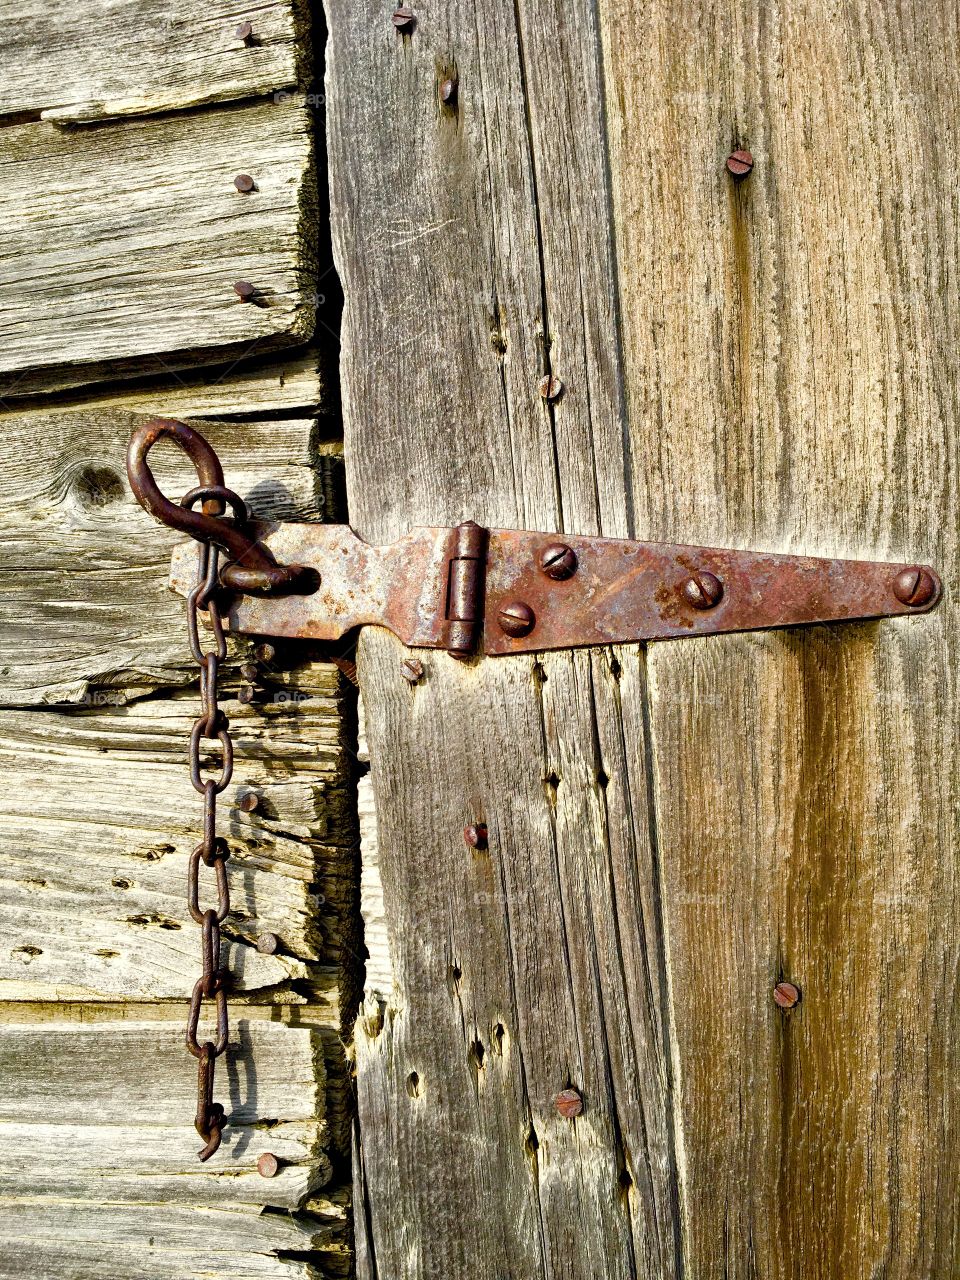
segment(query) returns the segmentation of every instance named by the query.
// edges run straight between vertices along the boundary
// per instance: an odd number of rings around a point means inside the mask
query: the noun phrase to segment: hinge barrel
[[[448,549],[447,597],[445,615],[447,622],[447,649],[454,656],[463,658],[473,654],[476,650],[484,615],[484,587],[489,531],[472,521],[467,521],[452,529]]]

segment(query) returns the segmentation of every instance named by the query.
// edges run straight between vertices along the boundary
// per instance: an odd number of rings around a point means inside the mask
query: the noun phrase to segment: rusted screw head
[[[562,1117],[571,1119],[580,1115],[583,1110],[583,1098],[576,1089],[569,1088],[561,1091],[555,1099],[555,1108]]]
[[[280,1161],[273,1153],[263,1153],[258,1159],[257,1164],[257,1168],[260,1175],[266,1178],[271,1178],[275,1176],[279,1170],[280,1166]]]
[[[255,183],[253,178],[247,174],[238,174],[234,179],[234,185],[237,191],[243,193],[249,193],[255,189]]]
[[[251,21],[245,21],[236,28],[235,35],[236,38],[246,44],[251,41],[253,34],[253,29]]]
[[[422,678],[424,674],[424,666],[418,659],[412,658],[407,658],[402,661],[400,665],[401,676],[412,685],[417,684]]]
[[[726,167],[730,174],[736,178],[743,178],[751,172],[754,165],[754,160],[750,151],[743,149],[738,149],[727,158]]]
[[[560,379],[552,375],[547,375],[539,380],[538,388],[541,396],[548,402],[555,402],[560,398],[564,390],[564,384]]]
[[[268,664],[272,662],[276,656],[276,649],[274,645],[265,642],[256,646],[255,653],[256,657],[262,662]]]
[[[254,791],[248,790],[239,798],[237,807],[243,812],[250,813],[254,812],[258,808],[260,801],[260,796]]]
[[[800,990],[791,983],[784,981],[777,984],[773,990],[773,999],[778,1006],[783,1009],[791,1009],[800,1001]]]
[[[488,846],[488,830],[486,824],[472,824],[465,826],[463,834],[465,842],[469,847],[479,850],[485,850]]]
[[[893,588],[894,595],[902,603],[911,607],[920,608],[930,603],[937,591],[937,584],[933,576],[926,568],[915,567],[906,570],[899,574],[894,581]]]
[[[560,543],[554,543],[545,548],[541,554],[540,561],[541,569],[547,577],[559,581],[569,579],[576,571],[578,563],[576,554],[568,545]]]
[[[276,935],[270,932],[264,932],[257,937],[256,946],[259,953],[267,955],[272,955],[276,953],[279,947],[279,941]]]
[[[534,611],[525,603],[521,601],[510,601],[501,606],[498,613],[498,622],[504,633],[512,637],[517,638],[527,635],[534,627],[536,621]]]
[[[249,302],[254,296],[256,292],[256,288],[252,283],[245,281],[236,281],[233,286],[234,291],[242,302]]]
[[[439,87],[439,96],[442,103],[452,106],[456,102],[458,87],[458,83],[456,77],[450,77],[442,81]]]
[[[698,571],[683,583],[682,592],[687,603],[699,610],[707,610],[717,606],[723,595],[723,585],[717,576],[707,571]]]
[[[245,685],[240,688],[238,695],[238,699],[241,704],[247,705],[253,703],[256,693],[256,691],[252,685]]]
[[[256,681],[259,675],[259,668],[254,662],[244,662],[240,668],[240,674],[246,681],[251,682]]]
[[[408,32],[413,28],[415,21],[415,16],[412,10],[406,7],[400,7],[392,14],[392,23],[397,30],[404,32]]]

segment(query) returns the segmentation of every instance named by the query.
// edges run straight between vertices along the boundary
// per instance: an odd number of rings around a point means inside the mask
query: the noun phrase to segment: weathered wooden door
[[[332,231],[345,298],[341,376],[351,522],[369,541],[390,541],[413,525],[459,522],[939,564],[947,587],[942,608],[925,619],[458,663],[432,654],[414,687],[401,676],[402,646],[381,630],[364,632],[359,651],[377,821],[366,848],[367,996],[356,1036],[359,1121],[355,1186],[360,1273],[365,1277],[761,1277],[765,1280],[944,1279],[960,1274],[958,1032],[956,646],[958,377],[957,12],[950,4],[820,3],[422,0],[408,19],[368,0],[328,0],[327,114]],[[754,172],[736,183],[724,161],[737,146],[753,151]],[[462,828],[480,820],[490,829],[488,850],[466,848]],[[801,1002],[786,1012],[771,997],[780,979],[799,987]],[[584,1102],[575,1118],[558,1113],[556,1095],[572,1086]],[[563,382],[561,397],[540,395],[545,374]]]

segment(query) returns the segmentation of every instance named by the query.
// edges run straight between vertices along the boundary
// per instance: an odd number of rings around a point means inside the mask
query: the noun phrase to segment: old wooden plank
[[[398,673],[403,650],[389,636],[370,632],[360,643],[360,675],[366,692],[384,918],[391,982],[378,972],[357,1031],[363,1275],[669,1276],[680,1273],[670,1062],[663,1022],[666,994],[643,760],[625,752],[618,663],[599,653],[462,664],[432,655],[423,681],[412,690]],[[488,524],[620,533],[630,528],[621,427],[615,283],[607,223],[597,34],[588,10],[458,5],[420,10],[413,39],[378,29],[373,12],[329,4],[328,115],[335,248],[346,297],[342,370],[351,518],[370,540],[391,538],[415,523],[477,519]],[[349,88],[359,74],[381,85],[393,108],[385,119]],[[582,1091],[586,1110],[576,1122],[559,1118],[553,1102],[567,1084]],[[464,822],[480,820],[490,827],[490,852],[470,853],[461,841]],[[456,107],[438,106],[437,81],[455,69],[460,80]],[[550,371],[567,384],[557,403],[545,404],[537,384]]]
[[[201,1166],[196,1159],[197,1138],[191,1122],[196,1100],[195,1073],[184,1048],[182,1029],[169,1021],[0,1025],[0,1067],[4,1080],[17,1080],[17,1088],[4,1090],[0,1106],[0,1136],[5,1154],[0,1171],[1,1198],[189,1204],[207,1206],[234,1202],[295,1208],[330,1179],[329,1137],[323,1123],[325,1067],[319,1036],[309,1030],[235,1015],[233,1038],[218,1076],[228,1120],[219,1157]],[[276,1176],[266,1180],[257,1171],[257,1158],[266,1151],[277,1155],[282,1165]]]
[[[176,110],[225,100],[254,97],[296,85],[306,89],[310,76],[310,45],[306,6],[289,0],[261,0],[249,9],[233,0],[215,0],[202,8],[175,2],[148,12],[135,0],[82,0],[71,8],[68,21],[41,0],[3,1],[0,17],[5,33],[0,60],[0,116],[39,112],[62,121],[91,120]],[[254,36],[247,44],[235,35],[240,22],[250,19]]]
[[[9,447],[8,464],[0,475],[0,525],[7,550],[0,571],[0,623],[8,640],[0,674],[0,701],[23,705],[59,700],[81,701],[93,697],[92,686],[142,690],[194,679],[186,640],[184,603],[167,589],[170,551],[182,536],[160,526],[138,507],[127,486],[123,462],[129,433],[142,416],[98,411],[94,413],[27,414],[1,419]],[[324,516],[330,485],[317,481],[310,420],[261,423],[204,423],[203,430],[221,456],[229,484],[265,518],[310,520]],[[161,488],[178,496],[196,483],[190,464],[179,451],[161,446],[151,456]]]
[[[5,1280],[22,1280],[26,1273],[38,1277],[70,1275],[71,1280],[94,1280],[107,1274],[114,1280],[132,1280],[224,1274],[239,1280],[312,1280],[345,1272],[345,1229],[342,1210],[322,1217],[268,1213],[243,1205],[212,1208],[165,1203],[160,1205],[94,1204],[51,1200],[0,1200],[0,1276]],[[309,1250],[314,1256],[310,1263],[301,1256]]]
[[[38,122],[6,128],[0,166],[0,214],[5,230],[0,266],[0,397],[100,380],[123,367],[127,374],[235,358],[311,337],[315,307],[311,279],[316,198],[309,113],[298,96],[288,100],[78,131],[62,131]],[[232,288],[237,279],[252,282],[258,291],[255,302],[243,303]],[[240,172],[253,175],[258,189],[243,195],[232,184]]]
[[[316,349],[281,358],[274,354],[172,373],[148,379],[133,379],[72,389],[41,398],[11,394],[0,408],[0,426],[7,416],[30,412],[50,413],[62,411],[88,412],[105,410],[192,419],[262,415],[269,414],[294,418],[329,410],[328,361],[326,354]]]
[[[0,801],[2,860],[0,876],[0,997],[7,999],[184,999],[195,981],[198,943],[183,902],[187,859],[197,839],[200,809],[186,770],[186,744],[198,704],[194,696],[64,713],[0,712],[0,757],[8,784]],[[340,962],[342,881],[351,875],[353,837],[338,674],[334,667],[316,663],[294,692],[281,684],[266,688],[256,706],[226,699],[235,741],[235,777],[224,797],[223,822],[233,850],[229,864],[232,904],[226,957],[239,989],[256,994],[312,977],[318,986],[336,988],[336,977],[323,968]],[[276,934],[282,945],[278,955],[260,955],[254,944],[264,931]],[[260,800],[254,813],[241,812],[238,801],[252,791]],[[328,1013],[335,1028],[339,1016],[335,1004]]]
[[[652,647],[650,665],[657,813],[679,1061],[684,1220],[690,1273],[702,1277],[952,1277],[960,1266],[957,927],[956,607],[951,584],[939,614],[922,620]],[[735,20],[717,8],[603,2],[604,24],[630,421],[637,467],[638,522],[647,536],[940,563],[947,584],[957,582],[956,151],[943,141],[956,135],[960,80],[949,47],[957,32],[956,8],[936,3],[893,12],[880,3],[739,6]],[[752,177],[734,189],[722,167],[733,144],[749,145],[757,160]],[[802,988],[802,1003],[788,1016],[773,1006],[770,989],[783,976]],[[657,485],[642,482],[644,459],[656,461]]]

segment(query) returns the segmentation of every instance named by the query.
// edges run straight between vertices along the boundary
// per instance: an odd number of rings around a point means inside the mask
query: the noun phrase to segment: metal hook
[[[268,550],[245,531],[241,523],[233,523],[221,518],[223,499],[218,496],[204,500],[202,512],[173,503],[162,494],[146,460],[148,452],[160,439],[167,438],[184,450],[195,466],[201,489],[224,490],[224,478],[220,461],[211,446],[197,430],[178,420],[154,418],[135,429],[130,440],[127,456],[127,472],[132,491],[142,506],[159,521],[183,532],[203,543],[214,543],[225,551],[231,560],[220,572],[220,580],[230,588],[250,595],[308,594],[317,589],[316,572],[301,565],[278,565]],[[229,500],[229,490],[222,497]]]

